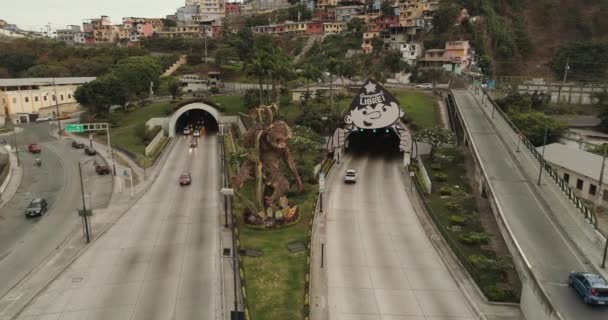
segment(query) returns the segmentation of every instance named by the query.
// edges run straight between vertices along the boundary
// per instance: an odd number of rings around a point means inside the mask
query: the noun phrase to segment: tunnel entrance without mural
[[[174,113],[170,119],[168,133],[169,137],[174,137],[177,135],[181,135],[186,126],[199,126],[204,127],[206,133],[216,133],[218,130],[219,124],[221,120],[221,115],[218,110],[204,103],[193,103],[182,107]]]
[[[374,79],[370,78],[366,80],[344,115],[343,125],[337,129],[329,140],[327,147],[329,151],[334,153],[334,157],[338,159],[343,152],[364,153],[371,155],[397,155],[402,154],[405,166],[409,164],[413,146],[411,132],[403,126],[401,119],[405,114],[396,98]]]

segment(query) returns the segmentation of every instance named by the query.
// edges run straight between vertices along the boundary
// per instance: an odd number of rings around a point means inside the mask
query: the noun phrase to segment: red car
[[[110,170],[108,166],[107,165],[103,165],[96,162],[94,162],[94,164],[95,170],[98,175],[103,175],[110,174]]]
[[[182,173],[179,178],[179,182],[181,186],[188,185],[192,184],[191,183],[191,177],[190,173]]]
[[[33,143],[35,144],[29,144],[28,147],[28,151],[32,153],[40,153],[41,151],[41,147],[37,144]]]

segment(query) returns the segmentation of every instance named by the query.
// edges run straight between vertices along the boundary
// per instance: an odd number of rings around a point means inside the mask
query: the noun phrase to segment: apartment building
[[[400,26],[407,27],[415,27],[419,29],[426,30],[432,29],[432,23],[435,11],[437,11],[439,7],[439,0],[398,0],[399,22]]]
[[[225,12],[226,16],[240,16],[241,14],[241,3],[239,2],[226,2],[224,8],[225,6]]]
[[[416,61],[423,56],[423,47],[422,43],[418,42],[412,42],[408,43],[400,44],[399,50],[402,55],[402,61],[406,62],[409,65],[415,65]]]
[[[361,46],[362,50],[364,54],[369,54],[373,52],[373,46],[372,41],[374,38],[378,38],[380,35],[380,31],[376,29],[375,29],[363,33],[363,42]]]
[[[334,22],[324,22],[323,25],[323,33],[326,34],[336,34],[340,33],[344,30],[346,29],[346,22],[336,21],[332,21]]]
[[[191,3],[198,6],[198,12],[196,20],[203,22],[210,22],[225,17],[225,11],[224,0],[190,0]]]
[[[58,104],[60,113],[75,111],[79,106],[73,94],[79,86],[85,83],[95,80],[95,77],[71,77],[69,78],[31,78],[9,79],[0,79],[0,117],[6,119],[8,115],[13,123],[25,123],[30,121],[36,115],[43,116],[56,115],[56,109]]]
[[[57,34],[57,39],[64,42],[68,43],[72,43],[76,42],[75,38],[77,34],[81,33],[81,27],[77,25],[70,25],[65,29],[60,29],[56,30]]]
[[[300,22],[286,21],[285,24],[285,33],[288,34],[306,34],[307,30],[307,23],[305,22]]]
[[[431,49],[426,51],[424,57],[417,61],[421,64],[423,68],[442,68],[447,71],[457,74],[460,74],[469,68],[471,60],[471,48],[468,41],[452,41],[445,44],[445,49]]]
[[[177,37],[201,38],[204,36],[204,30],[202,26],[198,24],[190,24],[188,25],[178,25],[180,26],[166,28],[162,31],[158,32],[158,35],[162,37],[174,38]]]

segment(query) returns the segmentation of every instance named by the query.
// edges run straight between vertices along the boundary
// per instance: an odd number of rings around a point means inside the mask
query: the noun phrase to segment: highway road
[[[146,320],[163,319],[221,319],[222,310],[220,266],[220,221],[218,159],[218,141],[215,135],[201,137],[197,148],[189,148],[187,139],[180,137],[156,180],[148,191],[99,239],[28,306],[18,319],[71,319],[104,320],[139,319]],[[180,187],[177,178],[184,170],[192,173],[192,185]]]
[[[561,233],[548,209],[533,191],[535,181],[531,181],[518,167],[514,159],[498,136],[493,125],[480,108],[470,93],[466,91],[454,91],[455,97],[475,143],[479,151],[488,176],[500,202],[508,223],[533,269],[554,302],[556,309],[567,319],[603,320],[608,319],[608,310],[584,305],[581,298],[567,285],[568,273],[573,270],[586,272],[590,269],[585,260],[565,236]]]
[[[17,141],[19,145],[23,176],[20,186],[13,198],[0,209],[0,297],[4,294],[30,271],[47,257],[72,233],[80,231],[80,219],[75,213],[82,203],[77,163],[81,160],[85,161],[93,158],[84,155],[82,151],[71,148],[69,140],[57,140],[49,136],[49,123],[23,124],[24,130],[17,134]],[[109,203],[112,187],[110,176],[100,177],[96,174],[91,163],[83,169],[83,177],[85,181],[85,193],[90,194],[93,209],[104,207]],[[49,211],[41,218],[25,219],[24,210],[34,197],[44,197],[49,202]],[[43,152],[35,156],[27,152],[28,143],[40,143]],[[42,158],[42,166],[38,167],[34,165],[34,157]],[[14,144],[12,135],[3,137],[10,144]]]
[[[335,320],[350,319],[409,319],[414,320],[437,319],[474,319],[474,313],[428,238],[415,213],[400,175],[401,158],[391,159],[378,154],[358,156],[346,155],[342,164],[335,167],[326,184],[327,195],[326,216],[326,262],[327,266],[329,319]],[[347,169],[358,170],[358,183],[349,185],[343,183],[343,172]]]

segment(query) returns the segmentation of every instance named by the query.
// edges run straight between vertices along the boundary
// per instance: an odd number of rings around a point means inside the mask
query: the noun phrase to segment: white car
[[[196,129],[193,131],[193,136],[195,137],[199,137],[200,135],[200,130]]]
[[[357,177],[357,172],[354,170],[348,169],[350,170],[346,170],[345,175],[344,182],[347,183],[356,183]]]
[[[434,86],[430,83],[421,83],[423,84],[419,84],[415,86],[415,88],[430,89],[434,88],[432,87]]]
[[[183,134],[184,135],[190,135],[191,131],[190,128],[186,127],[185,129],[184,127]]]
[[[54,118],[51,116],[48,116],[44,117],[39,117],[34,121],[37,122],[43,122],[50,121]]]

